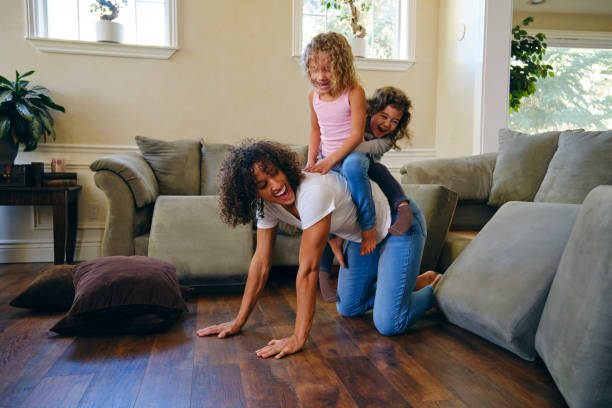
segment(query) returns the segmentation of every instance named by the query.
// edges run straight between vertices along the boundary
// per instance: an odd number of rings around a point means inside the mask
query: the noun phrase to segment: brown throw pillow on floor
[[[26,289],[10,302],[11,306],[42,311],[65,311],[69,309],[73,302],[75,292],[72,275],[75,265],[54,265],[44,270],[30,283]]]
[[[75,290],[75,299],[67,315],[52,327],[52,331],[63,334],[116,334],[157,332],[167,328],[184,312],[188,310],[181,296],[175,269],[170,263],[143,256],[115,256],[102,258],[82,263],[76,266],[73,275]]]

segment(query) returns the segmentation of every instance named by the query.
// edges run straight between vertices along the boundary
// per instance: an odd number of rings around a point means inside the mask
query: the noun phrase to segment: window
[[[360,58],[356,60],[358,68],[367,69],[406,70],[411,66],[414,59],[415,29],[415,0],[360,0],[358,6],[360,13],[360,22],[366,29],[366,58]],[[294,38],[293,53],[297,58],[311,38],[320,33],[328,31],[335,31],[350,36],[350,29],[345,21],[350,14],[348,7],[344,4],[340,10],[325,7],[320,0],[294,0]]]
[[[556,41],[555,35],[549,36],[546,32],[548,46],[544,61],[553,66],[554,77],[539,79],[536,84],[536,92],[529,97],[521,100],[521,106],[518,112],[513,112],[509,118],[509,127],[527,133],[535,133],[550,130],[562,130],[582,128],[586,130],[603,130],[612,128],[612,69],[612,45],[609,38],[605,42],[602,37],[598,41],[582,38],[578,41]],[[603,48],[584,48],[589,46]]]
[[[176,0],[127,0],[127,5],[122,5],[118,17],[113,21],[122,24],[124,28],[124,39],[122,44],[96,43],[95,25],[98,20],[98,15],[90,11],[92,0],[27,0],[27,37],[40,51],[63,52],[157,58],[168,58],[176,49]]]

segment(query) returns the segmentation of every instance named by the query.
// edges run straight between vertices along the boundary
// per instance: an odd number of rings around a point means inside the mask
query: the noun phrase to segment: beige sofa
[[[136,137],[141,153],[109,155],[94,161],[89,168],[95,172],[94,181],[107,197],[108,207],[102,250],[103,256],[122,255],[147,255],[170,262],[175,266],[181,283],[206,291],[241,289],[245,282],[249,264],[255,245],[255,231],[252,225],[232,228],[222,223],[218,215],[218,188],[216,177],[221,162],[231,145],[225,144],[209,144],[195,139],[169,142],[141,137]],[[457,200],[457,194],[446,187],[435,185],[404,185],[407,195],[420,205],[428,224],[428,235],[421,270],[431,269],[436,265]],[[287,225],[280,225],[272,263],[273,267],[298,265],[299,232]],[[291,146],[305,164],[307,146]]]

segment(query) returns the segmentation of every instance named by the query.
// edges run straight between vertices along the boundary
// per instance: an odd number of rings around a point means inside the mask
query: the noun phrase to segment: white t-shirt
[[[277,226],[280,220],[304,231],[332,212],[330,232],[344,239],[355,242],[361,242],[361,231],[357,218],[356,209],[353,202],[345,178],[333,171],[323,175],[316,173],[305,173],[305,177],[296,192],[296,206],[301,219],[296,218],[280,204],[264,202],[264,212],[263,217],[258,217],[257,228],[268,229]],[[376,219],[375,224],[378,244],[387,234],[391,219],[388,201],[376,183],[371,182],[372,191],[376,212]]]

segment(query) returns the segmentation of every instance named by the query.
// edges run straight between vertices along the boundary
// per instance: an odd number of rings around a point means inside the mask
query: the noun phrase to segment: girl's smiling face
[[[402,117],[402,111],[396,108],[391,105],[387,105],[383,110],[372,115],[370,119],[370,132],[377,138],[383,137],[393,132],[397,127]]]
[[[320,95],[327,94],[333,94],[333,75],[329,58],[327,54],[322,52],[313,57],[309,65],[309,74],[311,82]]]

